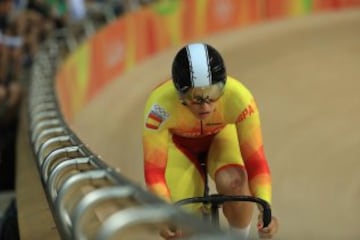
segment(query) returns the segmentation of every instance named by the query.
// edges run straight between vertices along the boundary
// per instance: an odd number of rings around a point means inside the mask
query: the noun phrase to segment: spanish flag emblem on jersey
[[[161,125],[169,116],[169,114],[161,107],[157,104],[154,104],[151,108],[151,109],[148,115],[147,116],[145,123],[145,125],[147,128],[157,130]]]

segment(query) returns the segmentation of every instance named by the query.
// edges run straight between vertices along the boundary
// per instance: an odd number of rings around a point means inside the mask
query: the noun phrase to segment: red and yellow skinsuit
[[[225,86],[224,93],[216,103],[215,111],[205,120],[198,120],[180,100],[171,80],[166,81],[152,92],[146,104],[145,110],[143,135],[145,180],[148,187],[154,193],[168,201],[174,202],[186,197],[203,196],[203,179],[197,159],[200,153],[207,152],[208,171],[213,180],[218,170],[229,166],[235,166],[245,167],[248,174],[250,189],[253,195],[261,198],[271,204],[271,178],[264,151],[258,110],[254,98],[247,88],[234,78],[228,76]]]

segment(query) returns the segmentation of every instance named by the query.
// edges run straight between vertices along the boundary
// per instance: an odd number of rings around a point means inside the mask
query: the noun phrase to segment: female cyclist
[[[208,172],[220,194],[231,195],[252,195],[260,198],[271,204],[271,177],[264,151],[258,108],[250,91],[239,81],[232,77],[227,75],[223,58],[215,48],[207,44],[201,43],[191,43],[181,48],[176,55],[172,64],[172,79],[166,81],[152,91],[147,101],[144,115],[143,141],[145,178],[148,188],[157,195],[170,202],[174,202],[188,197],[201,196],[204,190],[204,178],[199,161],[199,156],[206,156]],[[249,235],[251,220],[254,208],[252,203],[244,202],[231,202],[223,204],[223,212],[232,230],[238,232],[245,240]],[[277,220],[274,216],[268,227],[262,228],[261,219],[257,224],[260,237],[265,238],[270,238],[276,233],[278,226]],[[177,236],[178,232],[167,229],[160,234],[165,238],[170,239]]]

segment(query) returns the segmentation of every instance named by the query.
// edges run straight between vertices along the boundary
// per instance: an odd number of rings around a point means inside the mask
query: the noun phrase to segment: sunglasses
[[[192,104],[199,104],[199,105],[207,103],[208,104],[215,102],[223,95],[224,89],[224,84],[221,82],[205,87],[196,87],[189,89],[186,93],[182,95],[183,100]]]

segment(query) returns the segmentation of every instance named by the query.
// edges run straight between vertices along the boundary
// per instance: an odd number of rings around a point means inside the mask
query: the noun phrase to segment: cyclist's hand
[[[257,228],[258,226],[259,237],[263,239],[271,239],[275,234],[278,230],[278,225],[279,227],[278,220],[274,217],[272,217],[270,224],[266,227],[265,228],[263,227],[262,214],[259,214]]]
[[[183,236],[183,235],[182,231],[173,226],[169,226],[160,231],[160,235],[166,240],[173,240]]]

